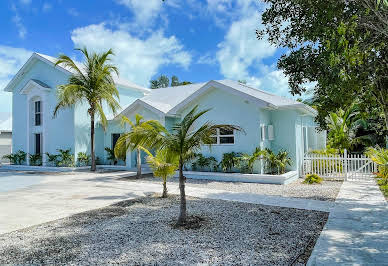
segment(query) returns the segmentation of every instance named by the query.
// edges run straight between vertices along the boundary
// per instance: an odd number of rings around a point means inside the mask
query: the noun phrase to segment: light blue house
[[[106,161],[105,147],[113,147],[120,134],[130,129],[120,126],[121,116],[124,115],[133,120],[136,113],[143,115],[144,119],[156,119],[169,128],[197,104],[202,109],[211,109],[201,120],[223,124],[233,124],[242,127],[245,132],[218,132],[215,136],[217,142],[211,148],[203,147],[202,153],[206,156],[213,156],[219,161],[226,152],[238,152],[251,153],[257,147],[268,148],[276,152],[280,150],[288,151],[293,162],[289,170],[300,171],[304,154],[308,149],[325,148],[325,132],[318,132],[314,120],[317,111],[302,103],[268,93],[231,80],[222,80],[153,90],[147,89],[127,81],[117,80],[116,82],[120,95],[121,112],[115,116],[111,115],[105,132],[100,126],[96,131],[96,154],[102,161]],[[61,67],[54,67],[55,58],[39,54],[33,54],[4,90],[13,92],[13,151],[22,150],[28,153],[54,153],[59,148],[65,149],[71,148],[75,155],[79,152],[89,152],[89,121],[85,106],[76,106],[72,109],[60,112],[57,118],[52,118],[53,110],[56,104],[56,87],[67,82],[71,72]],[[135,152],[128,151],[126,163],[127,168],[133,168],[136,164]]]

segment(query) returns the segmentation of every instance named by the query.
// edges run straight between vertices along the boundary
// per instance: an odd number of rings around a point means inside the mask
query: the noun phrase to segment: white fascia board
[[[50,61],[45,58],[34,52],[31,56],[24,64],[21,68],[11,80],[4,89],[4,91],[12,92],[13,91],[13,87],[17,81],[21,78],[29,66],[36,60],[40,60],[44,62],[53,66],[54,66],[54,63]],[[71,74],[71,72],[67,70],[60,66],[58,66],[58,69],[66,74]]]
[[[165,113],[156,108],[149,104],[145,102],[140,99],[137,99],[130,105],[117,115],[111,120],[116,120],[123,116],[126,113],[130,112],[139,106],[142,106],[147,109],[155,113],[161,117],[165,117]]]
[[[235,95],[251,101],[255,102],[264,107],[272,109],[277,109],[277,107],[265,101],[240,91],[232,87],[223,84],[213,80],[211,80],[199,89],[173,108],[166,114],[169,116],[173,116],[177,114],[180,110],[197,98],[205,93],[210,89],[214,87],[228,92]]]

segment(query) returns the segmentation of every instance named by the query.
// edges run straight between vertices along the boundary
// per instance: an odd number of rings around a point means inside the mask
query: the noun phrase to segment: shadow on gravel
[[[218,200],[188,198],[188,213],[202,225],[192,229],[175,229],[170,226],[179,213],[179,196],[171,196],[166,199],[147,197],[123,201],[107,207],[78,214],[62,219],[6,234],[0,235],[0,264],[112,264],[116,263],[129,264],[237,264],[259,264],[263,265],[299,263],[303,264],[310,255],[308,245],[313,246],[328,217],[328,213]]]

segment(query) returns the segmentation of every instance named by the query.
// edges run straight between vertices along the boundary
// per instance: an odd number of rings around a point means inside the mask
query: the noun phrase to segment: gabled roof
[[[299,109],[312,115],[316,115],[316,110],[304,104],[285,97],[283,97],[269,93],[265,91],[259,90],[238,82],[230,80],[219,80],[203,83],[199,83],[181,86],[163,88],[151,90],[151,94],[137,100],[125,109],[122,113],[125,113],[133,109],[135,105],[143,105],[150,109],[150,106],[157,110],[156,113],[173,116],[174,115],[192,101],[210,89],[214,87],[226,90],[239,96],[253,101],[263,106],[271,109],[288,108]]]
[[[48,64],[54,66],[57,61],[57,58],[48,55],[37,53],[33,53],[32,55],[7,85],[4,90],[7,91],[11,91],[16,82],[22,77],[26,70],[35,60],[39,60]],[[132,82],[122,79],[118,77],[114,76],[114,80],[116,85],[121,87],[128,88],[147,93],[151,90],[150,89],[142,87]],[[72,69],[59,65],[55,67],[67,74],[73,74]],[[82,67],[83,69],[82,63],[75,62],[82,71]]]

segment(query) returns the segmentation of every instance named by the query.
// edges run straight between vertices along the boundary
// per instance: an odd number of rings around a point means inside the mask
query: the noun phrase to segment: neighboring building
[[[120,101],[123,111],[115,117],[111,114],[105,131],[99,126],[96,130],[96,155],[104,161],[107,155],[103,148],[108,147],[112,148],[120,135],[126,131],[120,124],[120,115],[126,115],[132,120],[137,112],[147,119],[156,119],[169,128],[189,111],[193,106],[198,105],[202,109],[212,108],[201,120],[237,125],[243,128],[245,132],[217,132],[215,138],[218,142],[210,148],[204,147],[202,153],[207,156],[212,155],[219,161],[224,153],[233,151],[250,153],[257,147],[268,148],[276,152],[283,149],[289,152],[293,162],[289,170],[300,170],[304,154],[308,149],[325,148],[325,132],[318,133],[314,119],[316,111],[305,104],[271,94],[234,81],[227,80],[213,81],[182,86],[150,90],[129,82],[120,80],[116,82],[120,95]],[[76,106],[72,109],[61,111],[55,120],[52,116],[56,102],[56,87],[67,82],[71,72],[59,66],[54,67],[55,58],[34,53],[4,90],[13,92],[13,150],[23,150],[29,153],[55,153],[58,148],[66,149],[71,148],[74,153],[89,151],[89,119],[86,112],[87,106]],[[130,169],[136,165],[134,152],[128,152],[126,164]]]
[[[12,119],[11,117],[6,120],[2,122],[0,122],[0,163],[6,163],[10,162],[6,159],[3,159],[3,156],[11,153],[12,151]]]

